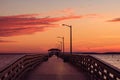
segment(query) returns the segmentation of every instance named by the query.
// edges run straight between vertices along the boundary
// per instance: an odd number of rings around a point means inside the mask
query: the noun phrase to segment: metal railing
[[[117,68],[99,59],[88,55],[62,55],[61,57],[65,60],[63,61],[67,61],[71,63],[79,68],[81,68],[81,69],[89,74],[91,79],[89,80],[120,80],[120,69]]]
[[[0,80],[18,80],[22,75],[23,74],[27,71],[31,69],[37,65],[38,64],[48,59],[48,56],[46,55],[26,55],[22,57],[18,59],[18,60],[11,64],[7,66],[3,69],[0,71]]]

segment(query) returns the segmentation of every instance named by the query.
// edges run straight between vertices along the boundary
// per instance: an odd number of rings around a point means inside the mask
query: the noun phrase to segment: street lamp
[[[60,49],[62,52],[62,41],[58,41],[60,44]]]
[[[64,53],[64,37],[59,37],[59,36],[56,38],[61,38],[63,42],[63,55]]]
[[[62,25],[62,26],[66,26],[70,28],[70,53],[72,56],[72,26],[71,25],[63,24]]]

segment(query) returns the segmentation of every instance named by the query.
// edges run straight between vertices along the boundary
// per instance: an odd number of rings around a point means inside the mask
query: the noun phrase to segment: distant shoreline
[[[93,52],[73,52],[73,54],[99,54],[97,55],[102,54],[120,54],[120,52],[105,52],[101,53]],[[17,53],[0,53],[0,55],[4,54],[2,55],[7,54],[14,54],[12,55],[16,54],[18,55],[29,54],[48,54],[46,53],[22,53],[24,52],[21,53],[17,52],[19,53],[15,52]],[[69,52],[65,52],[65,54],[69,54]]]

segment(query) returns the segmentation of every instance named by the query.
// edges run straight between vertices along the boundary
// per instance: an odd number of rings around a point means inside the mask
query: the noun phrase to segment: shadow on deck
[[[48,61],[43,63],[39,65],[35,68],[29,72],[24,75],[21,79],[22,80],[90,80],[86,78],[87,74],[86,76],[83,72],[81,72],[68,63],[64,63],[62,59],[55,57],[57,56],[52,56]]]

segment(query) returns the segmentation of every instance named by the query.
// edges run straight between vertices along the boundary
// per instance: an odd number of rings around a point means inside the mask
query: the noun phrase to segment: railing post
[[[72,63],[72,64],[77,66],[78,67],[79,67],[83,70],[87,72],[89,75],[90,73],[91,79],[92,80],[120,80],[120,69],[117,69],[110,65],[96,58],[91,56],[79,55],[73,55],[71,56],[70,57],[70,63]]]
[[[16,61],[12,64],[8,66],[6,66],[6,68],[1,71],[0,72],[0,80],[18,80],[22,75],[23,74],[27,71],[30,70],[31,66],[32,68],[34,64],[34,68],[38,63],[40,63],[44,61],[44,57],[47,57],[44,55],[27,55],[25,56],[24,56]]]

